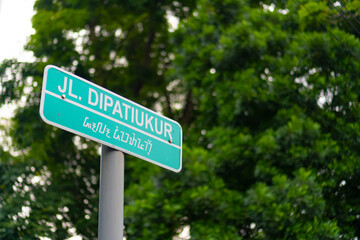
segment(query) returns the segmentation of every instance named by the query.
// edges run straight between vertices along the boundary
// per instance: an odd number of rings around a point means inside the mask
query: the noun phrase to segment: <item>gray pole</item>
[[[100,189],[99,210],[98,233],[98,240],[123,240],[123,220],[124,190],[124,154],[120,151],[110,148],[102,144],[100,178]]]

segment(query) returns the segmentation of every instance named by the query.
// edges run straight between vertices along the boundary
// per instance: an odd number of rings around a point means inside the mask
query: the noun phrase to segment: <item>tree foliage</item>
[[[190,1],[126,1],[104,0],[83,1],[75,0],[58,1],[38,0],[35,5],[36,13],[32,22],[37,33],[32,35],[26,48],[34,52],[36,59],[35,63],[20,63],[15,60],[4,61],[0,67],[1,81],[1,104],[26,100],[17,110],[9,128],[2,128],[11,139],[10,150],[0,148],[0,238],[5,239],[32,239],[44,236],[54,239],[64,239],[72,235],[74,231],[85,239],[95,239],[97,235],[97,219],[99,167],[99,153],[97,144],[44,124],[38,113],[43,67],[48,64],[58,65],[139,103],[161,111],[166,115],[179,121],[184,128],[183,171],[175,174],[126,155],[125,186],[125,234],[128,239],[171,239],[185,228],[189,228],[191,239],[351,239],[360,237],[360,206],[357,200],[360,175],[359,137],[360,43],[357,33],[359,1],[340,2],[295,0],[287,1],[206,0]],[[171,33],[167,19],[171,13],[180,19],[179,29]]]

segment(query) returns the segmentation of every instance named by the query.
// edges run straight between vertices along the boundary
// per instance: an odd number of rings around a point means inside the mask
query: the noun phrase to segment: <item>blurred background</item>
[[[99,144],[43,123],[39,115],[40,92],[45,65],[53,64],[91,81],[177,121],[182,125],[184,138],[182,172],[174,173],[129,155],[125,155],[125,239],[226,239],[360,239],[360,160],[359,139],[360,45],[360,0],[263,0],[187,0],[183,1],[157,0],[0,0],[0,239],[97,239],[100,150]]]

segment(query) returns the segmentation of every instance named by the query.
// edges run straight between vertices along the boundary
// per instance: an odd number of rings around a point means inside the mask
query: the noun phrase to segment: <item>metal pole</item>
[[[102,145],[101,158],[100,181],[99,215],[98,230],[98,240],[123,240],[123,220],[124,190],[124,154],[120,151],[111,148],[104,145]]]

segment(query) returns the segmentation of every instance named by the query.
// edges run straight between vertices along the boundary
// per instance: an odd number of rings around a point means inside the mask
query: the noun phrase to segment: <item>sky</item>
[[[0,42],[0,61],[7,58],[17,58],[21,61],[30,61],[32,58],[32,53],[23,51],[23,48],[29,36],[34,33],[31,24],[31,18],[35,12],[33,10],[34,0],[0,0],[0,35],[1,33]]]
[[[31,23],[31,19],[34,13],[33,8],[35,0],[0,0],[0,63],[5,59],[17,58],[20,61],[32,61],[33,57],[32,53],[24,51],[24,46],[29,38],[30,35],[34,33]],[[9,118],[12,116],[15,105],[13,104],[9,104],[0,108],[0,123],[2,118]]]

